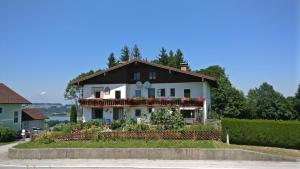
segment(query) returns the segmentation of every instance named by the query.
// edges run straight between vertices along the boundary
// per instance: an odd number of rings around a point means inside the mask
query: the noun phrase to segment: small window
[[[2,112],[2,108],[0,106],[0,115]]]
[[[170,95],[171,97],[175,97],[175,88],[171,88],[170,91]]]
[[[190,89],[184,89],[184,97],[190,98],[191,97],[191,93]]]
[[[140,80],[140,72],[134,72],[133,76],[133,80]]]
[[[136,117],[140,117],[141,115],[141,110],[140,109],[136,109],[135,111],[135,115]]]
[[[18,123],[19,117],[18,118],[19,114],[18,111],[15,111],[14,114],[14,123]]]
[[[156,79],[156,72],[149,72],[149,79]]]
[[[100,98],[101,94],[100,96],[100,91],[96,91],[95,94],[95,98]]]
[[[105,95],[109,95],[110,93],[110,88],[109,87],[105,87],[104,91],[105,93]]]
[[[135,90],[135,97],[141,97],[141,90]]]
[[[158,89],[157,91],[157,95],[160,97],[164,97],[165,95],[165,89]]]
[[[92,89],[93,91],[94,97],[97,98],[101,98],[101,95],[103,91],[103,88],[101,87],[96,87]]]
[[[153,111],[152,107],[151,109],[150,107],[148,110],[148,113],[152,113]]]

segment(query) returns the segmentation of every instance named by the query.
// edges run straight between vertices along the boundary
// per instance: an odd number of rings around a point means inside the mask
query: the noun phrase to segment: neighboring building
[[[35,108],[31,108],[29,109],[22,109],[22,128],[25,129],[29,129],[29,130],[33,128],[39,128],[43,129],[44,128],[45,120],[46,118],[47,120],[47,116],[45,115],[37,109]]]
[[[23,128],[22,123],[23,123],[23,119],[22,118],[24,113],[22,110],[22,105],[32,104],[28,101],[28,100],[21,96],[17,93],[2,83],[0,83],[0,127],[4,127],[13,128],[17,130],[19,130]],[[44,113],[38,112],[42,115]],[[32,129],[30,128],[25,128],[28,129]]]
[[[138,121],[141,118],[149,119],[151,112],[157,109],[169,107],[170,108],[179,110],[183,115],[185,122],[192,123],[198,120],[206,121],[208,113],[210,109],[211,100],[210,95],[210,87],[216,85],[215,78],[191,72],[187,70],[187,64],[182,64],[180,69],[170,67],[139,60],[132,60],[96,73],[87,77],[74,81],[73,84],[80,87],[81,94],[79,102],[82,108],[82,114],[80,115],[83,121],[87,121],[97,119],[102,119],[108,123],[114,120],[118,120],[122,118],[130,118]]]

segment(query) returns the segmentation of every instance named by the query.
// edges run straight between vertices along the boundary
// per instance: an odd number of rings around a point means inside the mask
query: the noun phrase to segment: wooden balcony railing
[[[171,107],[186,106],[184,107],[191,106],[203,106],[204,98],[200,97],[201,98],[177,98],[173,99],[167,98],[137,98],[117,99],[101,99],[97,98],[93,99],[80,99],[79,102],[82,107],[90,107],[94,108],[101,107]]]

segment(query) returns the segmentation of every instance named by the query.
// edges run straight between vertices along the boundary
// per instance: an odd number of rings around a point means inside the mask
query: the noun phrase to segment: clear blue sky
[[[150,0],[146,1],[134,0],[109,0],[105,1],[97,0],[69,0],[0,0],[0,81],[6,84],[33,102],[59,102],[64,103],[63,94],[66,85],[69,80],[81,72],[106,67],[106,59],[108,55],[112,51],[119,55],[121,48],[125,45],[132,46],[136,43],[140,47],[144,58],[153,59],[157,56],[161,47],[174,50],[178,48],[182,50],[192,69],[198,69],[217,64],[225,68],[234,86],[246,93],[250,89],[258,86],[265,81],[273,85],[275,89],[287,96],[294,95],[298,83],[300,83],[299,34],[299,1],[295,0],[174,0]]]

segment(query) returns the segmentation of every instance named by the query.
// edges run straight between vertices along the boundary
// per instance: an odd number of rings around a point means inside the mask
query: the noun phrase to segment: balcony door
[[[148,88],[148,98],[155,98],[155,88]]]

